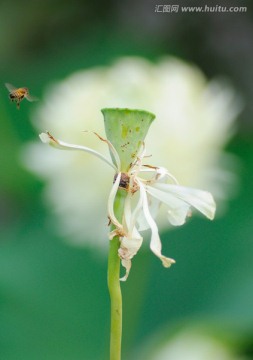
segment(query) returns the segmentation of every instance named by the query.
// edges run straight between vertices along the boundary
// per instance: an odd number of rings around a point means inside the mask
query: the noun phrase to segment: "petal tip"
[[[174,259],[165,257],[162,257],[161,259],[163,266],[167,268],[171,267],[171,265],[176,263],[176,261]]]
[[[39,137],[42,142],[48,144],[50,142],[50,138],[49,138],[48,134],[43,132],[44,133],[39,134]]]

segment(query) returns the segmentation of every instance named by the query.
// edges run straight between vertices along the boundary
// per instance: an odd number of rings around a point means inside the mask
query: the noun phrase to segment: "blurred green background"
[[[149,252],[142,250],[134,260],[132,274],[122,287],[124,299],[124,326],[123,349],[124,359],[139,359],[136,353],[154,335],[170,323],[170,331],[192,324],[200,323],[216,327],[222,338],[233,339],[233,352],[253,359],[253,188],[253,128],[252,124],[253,108],[253,10],[251,1],[223,1],[218,4],[247,6],[247,12],[230,14],[215,13],[203,14],[157,14],[154,9],[157,1],[133,0],[123,2],[114,0],[106,1],[54,0],[36,1],[0,0],[0,117],[1,121],[0,142],[0,221],[1,231],[0,254],[0,360],[55,360],[108,359],[109,329],[109,302],[106,284],[106,258],[91,250],[76,248],[65,243],[47,223],[48,213],[41,201],[42,182],[21,167],[18,153],[26,141],[35,139],[37,135],[29,121],[30,112],[36,105],[23,101],[20,112],[9,102],[4,83],[22,84],[32,89],[34,95],[42,97],[45,86],[54,81],[62,79],[76,70],[98,65],[107,65],[119,56],[138,55],[154,60],[165,54],[173,54],[198,65],[210,79],[219,76],[228,78],[245,101],[244,109],[238,120],[238,131],[227,148],[241,159],[238,174],[240,184],[238,194],[228,202],[228,210],[225,215],[211,223],[204,219],[194,218],[185,227],[162,234],[164,253],[172,253],[178,264],[169,270],[162,268],[159,261]],[[185,1],[169,1],[158,4],[190,4]],[[196,6],[202,2],[190,1]],[[208,0],[208,5],[217,5]]]

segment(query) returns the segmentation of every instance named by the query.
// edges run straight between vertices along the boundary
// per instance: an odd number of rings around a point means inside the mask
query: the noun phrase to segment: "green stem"
[[[111,304],[111,319],[110,342],[110,360],[121,360],[121,348],[122,326],[122,299],[120,283],[120,259],[118,254],[118,250],[120,245],[119,237],[115,236],[110,242],[108,261],[108,287],[110,296]],[[125,198],[127,194],[126,190],[119,189],[116,196],[114,206],[115,217],[121,222],[123,214]]]

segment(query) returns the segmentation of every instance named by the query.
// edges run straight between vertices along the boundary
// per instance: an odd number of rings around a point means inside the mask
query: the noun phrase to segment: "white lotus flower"
[[[204,327],[195,327],[192,326],[182,329],[178,332],[168,334],[167,341],[164,331],[160,334],[156,334],[155,342],[151,340],[138,356],[139,359],[154,360],[165,360],[169,359],[186,360],[211,360],[215,359],[220,360],[249,360],[249,358],[241,355],[236,354],[237,350],[233,343],[229,343],[225,337],[223,338],[219,333],[219,336],[206,326]]]
[[[143,108],[155,113],[158,119],[152,126],[152,136],[148,136],[145,142],[147,148],[152,156],[149,160],[150,165],[162,164],[172,172],[182,184],[195,188],[202,188],[212,192],[216,200],[225,199],[234,175],[229,170],[230,157],[222,150],[234,131],[234,121],[239,109],[238,101],[233,89],[226,85],[216,81],[207,82],[206,78],[198,68],[175,58],[168,57],[155,64],[141,58],[122,58],[111,66],[79,71],[52,86],[46,93],[44,103],[38,107],[33,117],[35,125],[39,132],[48,129],[61,138],[81,145],[84,141],[87,145],[102,151],[103,144],[81,131],[93,128],[103,136],[104,132],[99,109],[106,107]],[[62,156],[47,149],[40,143],[34,143],[26,147],[23,158],[26,166],[45,180],[45,202],[57,216],[60,232],[71,241],[82,244],[97,245],[99,241],[102,249],[105,245],[106,196],[110,183],[111,168],[101,165],[94,157],[83,156],[78,152],[70,152]],[[156,187],[146,188],[149,200],[152,194],[159,196],[161,188]],[[169,226],[165,218],[158,217],[159,229],[165,229]],[[103,174],[100,178],[95,176],[99,167]],[[175,222],[181,214],[183,222],[184,214],[179,213]],[[172,223],[172,215],[168,214]],[[154,207],[158,204],[153,201]]]
[[[121,280],[126,281],[131,267],[131,259],[135,256],[142,244],[143,239],[139,232],[143,230],[151,229],[151,236],[150,247],[152,251],[162,262],[165,267],[169,267],[176,261],[172,259],[164,256],[161,252],[162,248],[157,225],[155,221],[155,217],[160,204],[165,204],[168,209],[168,220],[173,225],[183,225],[190,213],[191,207],[195,208],[207,217],[212,220],[214,217],[216,206],[211,194],[205,191],[184,187],[179,185],[174,177],[166,169],[142,164],[145,157],[145,150],[144,145],[141,153],[131,165],[127,173],[120,173],[121,161],[119,156],[112,144],[108,140],[98,137],[109,145],[115,164],[111,162],[101,154],[94,150],[83,146],[70,144],[58,140],[48,132],[40,135],[41,141],[62,150],[77,150],[90,153],[98,157],[113,168],[116,172],[116,177],[109,196],[108,203],[108,217],[115,227],[108,237],[111,239],[115,236],[119,236],[120,240],[120,247],[118,253],[126,270],[126,274]],[[114,202],[119,187],[122,187],[127,193],[124,206],[123,221],[118,220],[114,213]],[[148,179],[141,177],[145,173],[152,174]],[[133,205],[136,196],[138,196],[137,204]],[[172,180],[172,184],[167,182]]]

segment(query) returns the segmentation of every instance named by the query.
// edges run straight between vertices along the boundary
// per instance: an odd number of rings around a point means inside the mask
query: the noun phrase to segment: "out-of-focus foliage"
[[[30,114],[37,104],[22,102],[19,112],[9,101],[3,83],[10,82],[17,86],[28,86],[33,94],[41,98],[46,86],[52,82],[60,80],[79,69],[108,64],[117,57],[124,55],[138,55],[153,60],[163,55],[175,55],[198,65],[208,77],[227,76],[245,101],[245,109],[238,122],[238,133],[229,146],[229,151],[241,158],[237,174],[240,179],[240,188],[237,197],[230,200],[227,215],[211,223],[195,218],[182,229],[163,235],[164,251],[177,258],[177,264],[170,270],[162,269],[159,262],[146,252],[139,253],[133,265],[134,274],[123,287],[124,303],[124,329],[123,346],[125,359],[134,358],[135,350],[143,345],[159,330],[169,322],[174,329],[179,322],[210,321],[227,323],[239,339],[232,352],[252,359],[253,349],[253,287],[252,283],[253,269],[252,166],[253,162],[252,103],[253,83],[249,77],[253,70],[253,27],[251,1],[242,2],[248,7],[247,13],[223,14],[219,13],[197,14],[158,14],[154,12],[155,3],[142,0],[125,2],[55,1],[0,1],[0,84],[1,151],[0,156],[0,218],[1,233],[0,256],[0,308],[1,320],[0,343],[0,358],[4,360],[51,360],[108,359],[109,303],[106,286],[106,260],[95,252],[72,248],[55,235],[54,226],[40,200],[43,184],[22,168],[19,159],[20,150],[26,141],[36,139],[37,135],[29,122]],[[226,6],[234,3],[228,0]]]

